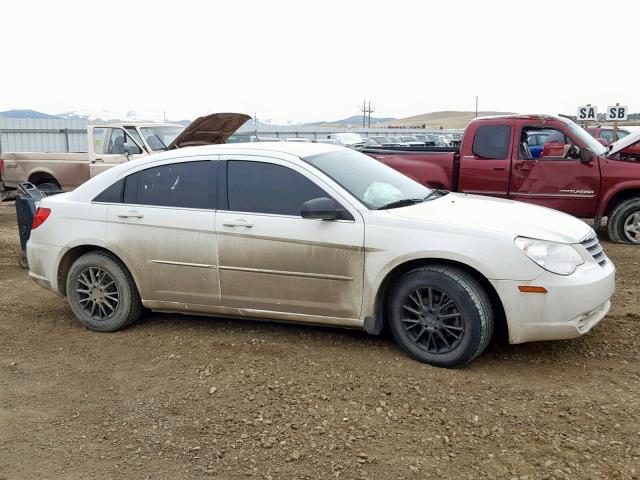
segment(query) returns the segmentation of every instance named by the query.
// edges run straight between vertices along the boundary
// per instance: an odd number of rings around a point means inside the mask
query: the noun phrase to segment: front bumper
[[[556,275],[546,271],[534,280],[527,282],[508,280],[495,280],[491,281],[502,301],[508,326],[510,343],[520,343],[543,340],[568,339],[579,337],[587,332],[608,314],[611,304],[610,299],[615,289],[615,268],[609,259],[604,267],[592,262],[578,267],[575,273],[569,276]],[[540,286],[546,288],[547,293],[524,293],[519,290],[518,286]]]

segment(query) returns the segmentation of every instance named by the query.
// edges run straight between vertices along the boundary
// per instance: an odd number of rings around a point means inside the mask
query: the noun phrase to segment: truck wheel
[[[440,367],[453,368],[462,366],[474,359],[484,351],[492,336],[494,323],[491,302],[482,286],[470,275],[462,270],[447,266],[433,265],[412,270],[399,279],[391,291],[388,304],[389,322],[394,337],[401,349],[411,357],[419,361]]]
[[[58,183],[52,180],[47,180],[36,185],[39,189],[47,195],[53,195],[62,192],[62,189]]]
[[[83,325],[92,330],[103,332],[112,332],[126,327],[138,319],[142,311],[142,304],[136,287],[132,277],[124,265],[114,256],[106,252],[97,251],[85,254],[76,260],[72,265],[66,280],[68,301],[74,314]]]
[[[640,244],[640,198],[632,198],[622,202],[614,208],[608,218],[607,227],[609,238],[616,243],[625,243]]]

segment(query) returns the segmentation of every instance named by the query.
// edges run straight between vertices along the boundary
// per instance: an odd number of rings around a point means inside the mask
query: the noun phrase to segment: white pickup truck
[[[120,163],[160,151],[188,146],[225,143],[228,138],[251,117],[237,113],[217,113],[211,115],[200,117],[186,127],[178,124],[156,123],[129,123],[102,125],[91,125],[87,127],[88,148],[87,152],[78,153],[24,152],[7,152],[0,155],[0,176],[6,189],[15,189],[19,183],[28,181],[48,192],[72,190],[90,178],[111,167]]]

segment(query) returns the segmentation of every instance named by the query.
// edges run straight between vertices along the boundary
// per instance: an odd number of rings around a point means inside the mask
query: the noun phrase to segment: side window
[[[327,193],[311,181],[296,171],[283,166],[268,163],[245,161],[228,161],[227,165],[229,210],[233,211],[300,216],[301,207],[304,202],[319,197],[331,197]]]
[[[105,149],[106,142],[106,138],[107,134],[110,129],[104,128],[93,128],[93,146],[95,154],[103,154]]]
[[[154,167],[134,173],[126,178],[123,195],[124,203],[154,206],[163,206],[183,208],[214,209],[217,194],[216,185],[217,162],[207,161],[196,161],[194,162],[176,163]]]
[[[604,129],[600,131],[600,137],[607,141],[608,143],[612,143],[613,141],[613,131],[611,130],[604,130]]]
[[[96,154],[125,154],[125,142],[129,145],[131,149],[130,153],[134,154],[138,154],[142,153],[138,147],[131,138],[130,134],[125,134],[124,130],[120,128],[95,128],[93,140],[94,144],[94,150]]]
[[[121,203],[122,201],[123,188],[124,184],[124,179],[121,179],[106,189],[93,199],[94,202],[115,203]]]
[[[511,132],[511,127],[507,125],[480,125],[476,131],[473,142],[472,151],[474,155],[486,159],[505,159],[508,157]]]

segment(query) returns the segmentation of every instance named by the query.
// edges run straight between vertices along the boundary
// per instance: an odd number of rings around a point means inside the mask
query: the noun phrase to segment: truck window
[[[127,143],[134,149],[132,153],[137,154],[142,153],[140,149],[132,139],[130,135],[120,128],[113,128],[102,127],[93,129],[93,140],[94,152],[97,154],[125,154],[124,144]]]
[[[507,125],[480,125],[476,131],[473,142],[472,151],[475,156],[486,159],[506,159],[508,156],[511,131],[511,127]]]
[[[574,154],[569,153],[567,158],[564,157],[567,150],[575,141],[560,130],[553,128],[546,128],[542,125],[538,126],[523,126],[520,133],[520,141],[518,147],[518,159],[565,160],[571,160],[578,157]]]

